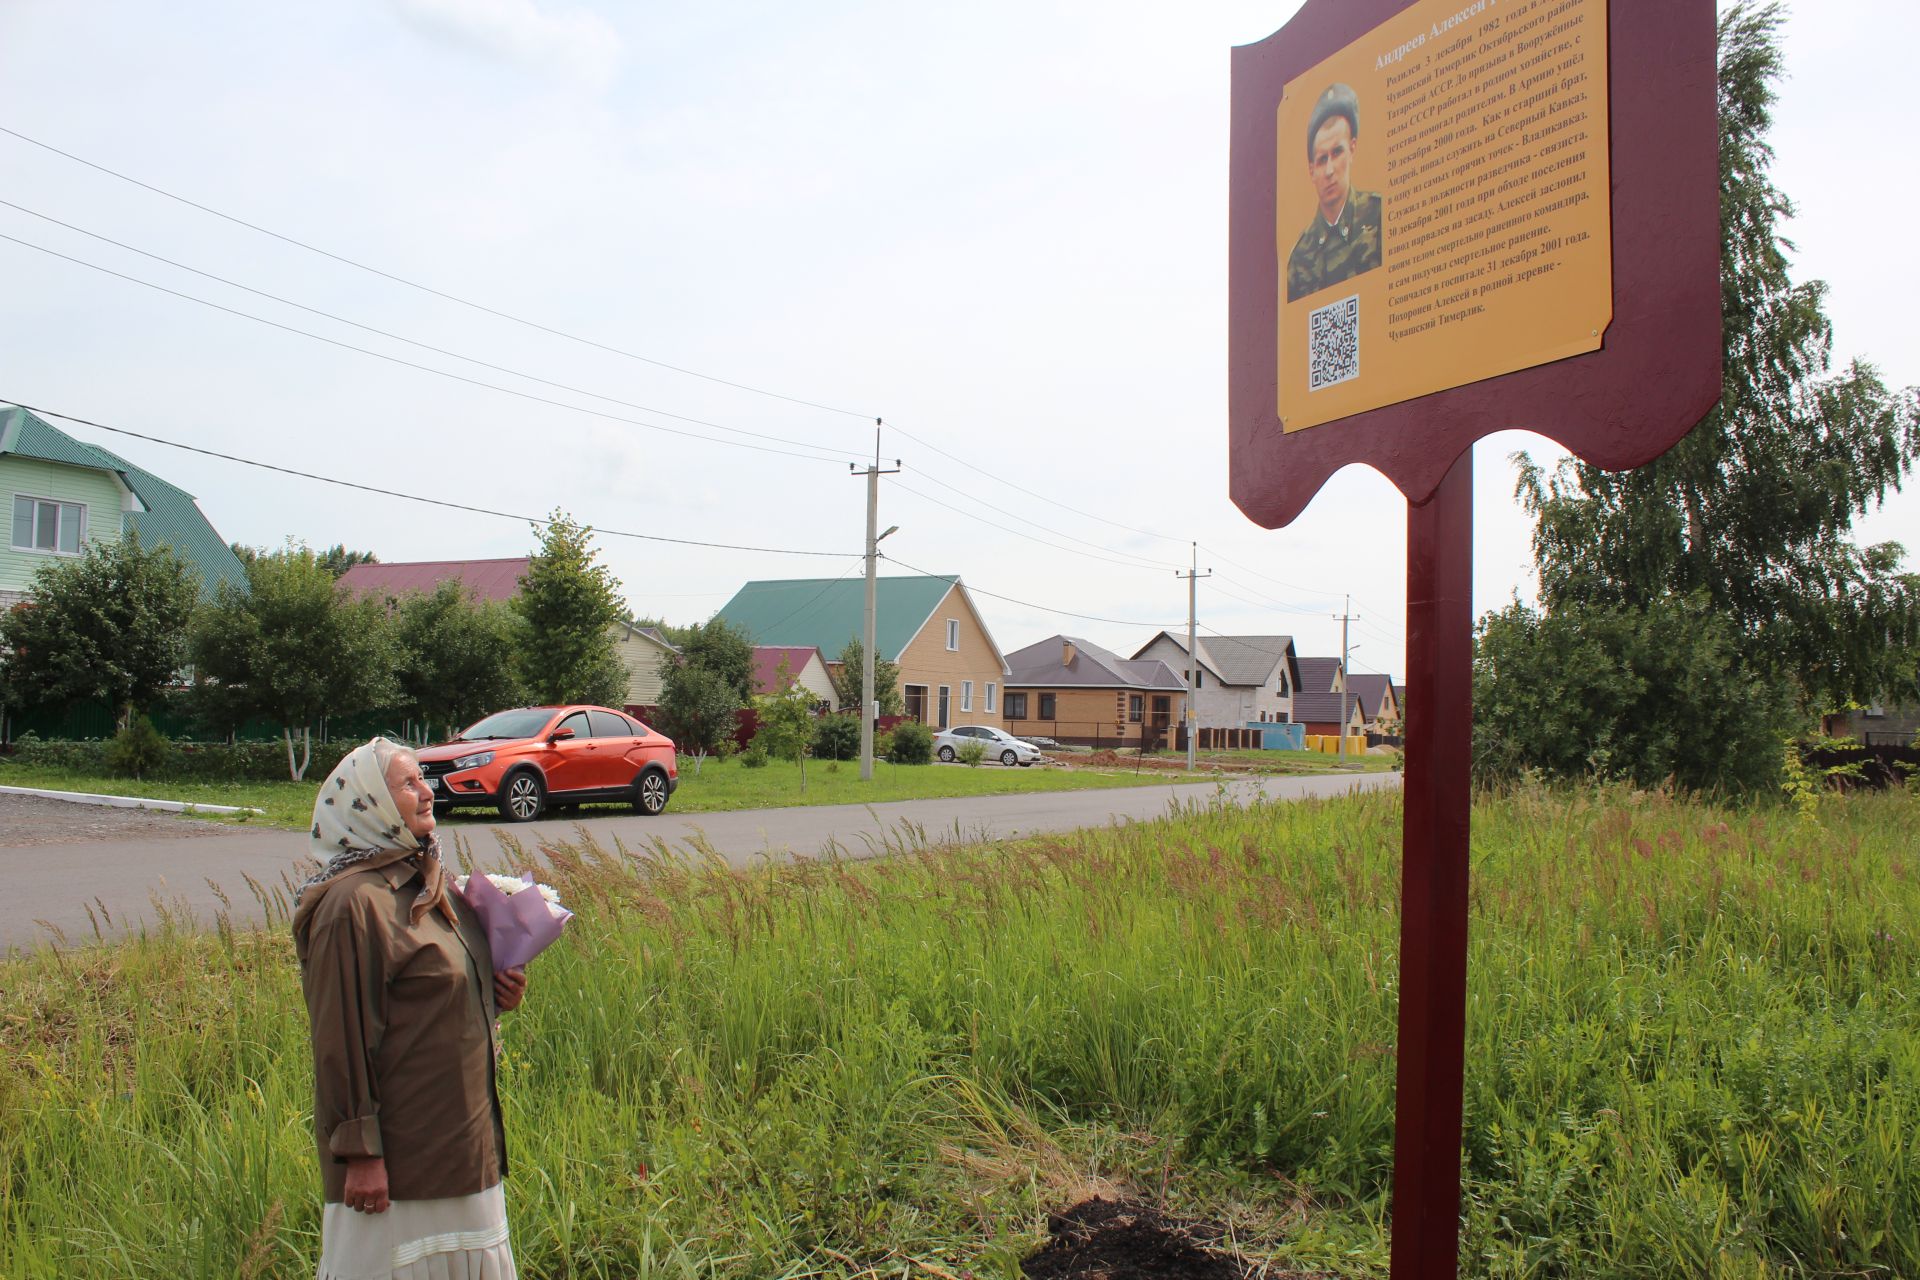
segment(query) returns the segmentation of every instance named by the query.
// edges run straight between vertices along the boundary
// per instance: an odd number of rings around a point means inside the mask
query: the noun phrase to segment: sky
[[[255,546],[347,544],[389,561],[524,556],[536,541],[528,520],[559,508],[594,526],[632,614],[689,623],[710,616],[745,580],[858,574],[866,490],[847,465],[874,452],[903,470],[882,480],[883,571],[961,574],[1004,651],[1065,631],[1127,654],[1186,619],[1184,568],[1198,542],[1200,625],[1221,633],[1293,634],[1302,653],[1337,654],[1348,609],[1353,669],[1404,675],[1405,499],[1375,471],[1349,467],[1286,529],[1257,528],[1226,497],[1228,51],[1283,26],[1298,4],[1058,3],[597,5],[560,0],[347,0],[327,5],[0,0],[0,125],[79,159],[0,133],[0,201],[0,234],[230,309],[224,311],[0,239],[0,398],[261,462],[503,514],[481,514],[369,494],[61,422],[190,491],[225,538]],[[1920,10],[1897,0],[1836,0],[1789,14],[1775,177],[1793,199],[1796,276],[1827,281],[1837,360],[1871,359],[1892,386],[1920,384],[1920,254],[1888,250],[1887,232],[1920,200],[1920,176],[1884,143],[1916,120],[1902,81],[1875,52],[1920,41]],[[1532,597],[1530,522],[1513,500],[1512,452],[1560,456],[1542,437],[1504,432],[1475,446],[1475,612]],[[1860,540],[1920,543],[1920,488],[1910,487],[1858,522]],[[740,551],[644,541],[625,532],[735,545]],[[114,169],[204,210],[81,164]]]

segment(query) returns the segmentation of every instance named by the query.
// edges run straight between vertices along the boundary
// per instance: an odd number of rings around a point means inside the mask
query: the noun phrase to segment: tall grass
[[[515,1248],[529,1277],[1003,1275],[1038,1237],[1041,1209],[1120,1185],[1223,1220],[1250,1255],[1353,1275],[1384,1275],[1392,1137],[1399,799],[1389,794],[1248,809],[1191,806],[1166,820],[1039,840],[949,849],[905,840],[889,860],[728,871],[717,860],[561,846],[546,851],[578,917],[562,944],[535,963],[527,1007],[505,1019],[501,1090],[508,1112]],[[1497,1277],[1920,1275],[1920,1038],[1912,797],[1857,797],[1829,806],[1820,825],[1644,795],[1523,791],[1475,810],[1463,1272]],[[39,955],[0,966],[0,1271],[12,1276],[302,1276],[318,1249],[304,1013],[283,929],[169,933],[114,948]]]

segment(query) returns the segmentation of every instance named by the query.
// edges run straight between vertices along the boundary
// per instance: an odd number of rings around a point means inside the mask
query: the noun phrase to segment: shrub
[[[892,731],[876,732],[874,743],[874,757],[876,761],[891,761],[894,740]]]
[[[958,759],[961,763],[970,767],[977,767],[985,757],[986,749],[984,744],[976,740],[963,743],[957,750],[956,754]]]
[[[105,766],[115,774],[140,779],[160,773],[173,755],[172,742],[159,732],[146,715],[134,715],[129,722],[105,747],[103,754]]]
[[[859,752],[861,728],[858,718],[851,715],[832,715],[820,720],[813,734],[812,751],[815,758],[835,761],[856,759]]]
[[[756,738],[753,744],[740,754],[740,762],[743,767],[749,769],[757,769],[766,767],[770,759],[769,753]]]
[[[894,729],[887,758],[893,763],[907,765],[923,765],[931,763],[933,756],[933,733],[926,726],[915,721],[904,721]]]
[[[153,780],[229,782],[278,782],[287,780],[286,747],[280,742],[203,743],[174,742],[164,765],[144,776]],[[42,740],[28,733],[15,741],[10,761],[23,765],[105,776],[116,772],[107,755],[112,742]],[[310,776],[323,777],[360,741],[339,739],[315,749]]]

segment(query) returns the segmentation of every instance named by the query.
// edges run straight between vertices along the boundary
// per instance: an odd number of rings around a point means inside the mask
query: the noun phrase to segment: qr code
[[[1355,379],[1359,376],[1359,347],[1358,296],[1354,295],[1313,310],[1309,316],[1309,391],[1315,391]]]

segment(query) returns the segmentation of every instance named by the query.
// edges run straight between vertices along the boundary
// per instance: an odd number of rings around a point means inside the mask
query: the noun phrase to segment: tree
[[[838,657],[839,669],[833,676],[833,685],[839,706],[859,714],[862,700],[864,646],[858,638],[850,638]],[[877,657],[875,663],[875,698],[879,705],[879,715],[900,715],[904,706],[898,686],[899,667],[896,663]]]
[[[523,645],[524,620],[506,603],[478,603],[458,579],[442,582],[431,595],[413,595],[399,603],[393,619],[398,664],[396,674],[400,696],[409,713],[448,734],[486,714],[516,704],[522,697],[515,660]]]
[[[1474,769],[1484,779],[1505,779],[1531,768],[1553,777],[1621,779],[1652,787],[1669,779],[1694,790],[1753,791],[1771,784],[1780,762],[1781,738],[1793,715],[1786,691],[1742,664],[1738,628],[1701,594],[1658,598],[1646,607],[1571,605],[1544,614],[1517,603],[1481,620],[1474,662]]]
[[[814,695],[793,680],[788,662],[783,658],[778,666],[774,691],[755,697],[753,703],[759,719],[759,727],[752,744],[765,750],[768,755],[785,760],[797,760],[811,743],[815,728]]]
[[[385,607],[375,600],[350,601],[310,549],[291,544],[282,551],[257,556],[248,567],[250,590],[244,593],[223,582],[214,602],[200,612],[190,647],[196,667],[224,690],[220,703],[230,711],[268,717],[282,727],[291,779],[301,781],[312,758],[312,726],[322,718],[371,710],[395,696],[393,634]],[[296,759],[295,738],[303,745]]]
[[[123,727],[134,709],[148,707],[177,676],[186,663],[188,626],[198,599],[197,575],[168,547],[145,548],[130,530],[119,541],[87,543],[80,557],[51,559],[35,572],[28,601],[0,617],[0,672],[10,701],[67,706],[86,698],[108,702]]]
[[[711,672],[728,684],[743,703],[753,696],[753,644],[744,630],[716,616],[703,625],[689,629],[678,643],[683,664]]]
[[[1852,520],[1899,483],[1920,452],[1920,401],[1912,390],[1890,392],[1871,365],[1856,361],[1837,374],[1830,371],[1831,325],[1824,311],[1825,285],[1791,281],[1783,225],[1793,206],[1769,178],[1771,110],[1782,69],[1778,5],[1740,3],[1722,15],[1719,40],[1725,382],[1719,407],[1670,452],[1646,467],[1617,475],[1570,460],[1549,477],[1523,453],[1517,494],[1537,520],[1534,543],[1542,603],[1551,614],[1572,608],[1647,610],[1674,598],[1699,596],[1730,621],[1737,667],[1793,690],[1804,713],[1871,699],[1904,680],[1920,647],[1920,577],[1900,570],[1904,549],[1893,543],[1861,548],[1848,539]]]
[[[659,717],[660,726],[675,742],[677,750],[699,757],[712,753],[734,733],[741,700],[732,686],[714,672],[696,666],[672,664],[664,669]]]
[[[344,544],[336,544],[317,555],[318,562],[337,578],[345,574],[347,570],[358,564],[378,564],[378,557],[370,551],[349,551]]]
[[[525,690],[536,702],[554,704],[580,702],[607,705],[624,705],[627,675],[609,628],[626,612],[617,581],[609,568],[599,563],[590,530],[556,509],[549,520],[513,608],[525,621],[519,667]]]

